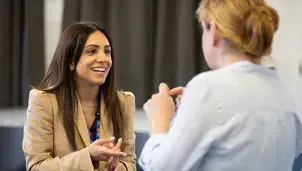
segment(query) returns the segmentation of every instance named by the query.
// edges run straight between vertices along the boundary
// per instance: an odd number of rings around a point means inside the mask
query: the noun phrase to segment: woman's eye
[[[89,55],[94,55],[97,51],[94,49],[90,49],[85,52]]]
[[[108,56],[112,55],[111,54],[111,50],[104,50],[104,53]]]

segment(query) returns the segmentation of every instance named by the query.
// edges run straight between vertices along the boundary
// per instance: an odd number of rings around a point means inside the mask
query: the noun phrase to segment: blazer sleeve
[[[89,153],[87,148],[71,153],[61,158],[54,156],[53,152],[54,140],[54,112],[50,100],[50,94],[34,89],[30,91],[27,111],[26,116],[26,120],[24,128],[24,134],[22,146],[25,156],[26,163],[26,167],[28,171],[67,171],[71,170],[76,171],[83,171],[81,170],[93,171],[94,169]]]
[[[122,142],[122,146],[121,148],[123,152],[127,153],[127,157],[122,157],[121,156],[120,161],[124,166],[124,171],[136,171],[136,163],[135,144],[134,124],[134,117],[136,109],[135,106],[135,97],[133,93],[129,92],[125,92],[125,99],[124,104],[125,116],[124,121],[125,119],[125,124],[124,122],[125,128],[124,137]]]

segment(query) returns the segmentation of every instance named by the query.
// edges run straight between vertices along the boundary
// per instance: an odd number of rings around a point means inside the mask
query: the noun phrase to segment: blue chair
[[[301,171],[302,169],[302,154],[300,154],[295,160],[293,166],[292,171]]]
[[[24,154],[22,150],[23,129],[24,128],[16,127],[0,127],[0,171],[26,171],[25,164]]]
[[[137,157],[137,159],[138,159],[144,146],[146,142],[149,138],[149,134],[144,132],[135,132],[136,136],[135,152]],[[137,161],[136,160],[137,165],[136,163],[137,171],[143,171],[143,169],[139,166]]]

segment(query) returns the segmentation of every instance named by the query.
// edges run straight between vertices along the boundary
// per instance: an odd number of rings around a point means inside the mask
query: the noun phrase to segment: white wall
[[[298,75],[298,64],[300,60],[302,63],[302,9],[301,11],[302,4],[302,0],[267,0],[267,2],[275,8],[279,12],[280,18],[280,25],[279,29],[276,34],[275,40],[273,46],[273,52],[272,56],[280,77],[283,82],[288,89],[293,95],[297,103],[297,109],[302,119],[302,77]],[[46,61],[45,65],[48,66],[51,59],[60,35],[63,5],[63,0],[46,0],[45,6],[46,12],[45,10],[46,38]]]
[[[61,31],[61,26],[63,7],[63,1],[65,0],[46,0],[43,2],[45,2],[44,6],[45,10],[44,14],[45,18],[44,25],[45,23],[45,37],[46,41],[45,46],[45,54],[46,58],[45,63],[46,68],[45,66],[46,71],[49,65],[56,47],[59,40],[60,35]]]
[[[284,83],[284,84],[292,94],[296,100],[297,106],[297,111],[302,119],[302,76],[299,75],[298,68],[298,64],[301,64],[302,56],[302,9],[301,11],[302,4],[302,0],[267,0],[268,4],[269,4],[277,10],[280,16],[280,25],[279,29],[276,34],[275,40],[273,44],[273,51],[272,56],[276,63],[277,68],[280,78]]]

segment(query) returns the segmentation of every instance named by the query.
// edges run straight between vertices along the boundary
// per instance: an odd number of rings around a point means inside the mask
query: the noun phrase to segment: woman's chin
[[[96,79],[90,82],[93,83],[91,84],[98,86],[103,85],[105,83],[106,79]]]

